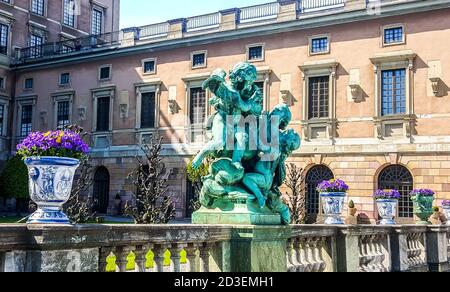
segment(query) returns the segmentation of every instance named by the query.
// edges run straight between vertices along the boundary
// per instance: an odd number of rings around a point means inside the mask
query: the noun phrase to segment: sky
[[[200,15],[210,13],[229,8],[255,5],[263,3],[275,2],[271,0],[121,0],[121,15],[120,26],[121,28],[151,24],[179,18]]]

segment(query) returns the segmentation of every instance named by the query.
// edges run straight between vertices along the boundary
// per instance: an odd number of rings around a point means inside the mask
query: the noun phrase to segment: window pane
[[[313,53],[328,52],[328,38],[324,37],[325,38],[321,38],[313,39],[311,42],[311,52]]]
[[[21,130],[20,132],[22,137],[24,137],[28,135],[32,130],[32,114],[33,106],[31,105],[24,105],[22,106],[21,125]]]
[[[382,98],[381,102],[382,106],[382,115],[385,116],[385,115],[402,114],[406,113],[406,69],[400,69],[396,70],[388,70],[382,71]]]
[[[329,118],[329,79],[328,75],[323,77],[315,77],[309,78],[309,99],[308,104],[309,102],[309,119],[318,118]]]
[[[156,111],[155,100],[155,94],[154,92],[150,92],[148,93],[144,93],[142,94],[141,115],[141,128],[154,128],[155,126],[155,115]]]
[[[257,46],[253,47],[250,47],[249,50],[249,60],[259,60],[263,59],[263,50],[262,46]]]
[[[4,109],[5,109],[4,105],[0,105],[0,135],[4,135],[3,131],[4,119],[5,114]]]
[[[94,35],[100,35],[102,32],[102,11],[96,10],[98,9],[93,9],[92,12],[92,29],[91,33]]]
[[[201,53],[203,54],[197,54],[193,55],[193,67],[195,67],[204,66],[205,64],[205,54]]]
[[[33,78],[27,78],[25,81],[25,89],[33,89],[34,85],[34,83]]]
[[[9,35],[9,27],[5,25],[1,24],[0,25],[0,54],[7,54],[8,41]]]
[[[44,0],[32,0],[32,2],[31,11],[35,13],[40,15],[44,15]]]
[[[100,70],[100,79],[109,79],[110,77],[110,67],[102,67]]]
[[[64,0],[64,15],[63,20],[64,24],[70,26],[74,27],[75,17],[75,1],[73,0]]]
[[[97,101],[97,131],[107,131],[109,130],[110,110],[110,97],[99,97]]]
[[[58,106],[57,111],[57,128],[59,129],[63,129],[67,126],[69,126],[70,122],[69,117],[70,119],[69,107],[70,109],[69,102],[70,101],[61,101],[56,105]]]
[[[40,36],[32,34],[30,37],[30,57],[33,58],[41,57],[42,55],[42,50],[43,38]]]
[[[191,88],[190,95],[190,118],[191,124],[200,124],[204,123],[205,119],[206,111],[206,91],[201,88]]]
[[[384,36],[384,40],[386,44],[403,42],[403,29],[402,27],[399,27],[395,28],[385,29]]]
[[[153,61],[145,61],[144,64],[144,73],[151,73],[155,72],[155,62]]]
[[[68,73],[63,73],[62,75],[61,73],[60,80],[60,84],[62,85],[66,85],[70,83],[70,74]]]

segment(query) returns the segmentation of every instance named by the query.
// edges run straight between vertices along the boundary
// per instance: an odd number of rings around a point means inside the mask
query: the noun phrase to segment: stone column
[[[445,272],[450,271],[450,264],[448,256],[448,241],[449,227],[445,226],[430,226],[428,229],[426,242],[427,248],[427,255],[429,268],[431,272]]]
[[[355,228],[345,227],[343,228],[339,228],[337,238],[337,268],[338,272],[360,272],[360,261],[359,257],[360,253],[359,248],[359,233],[355,232]]]
[[[178,19],[170,20],[168,21],[169,25],[169,30],[167,38],[170,39],[182,38],[184,34],[186,31],[186,19],[184,18],[180,18]]]
[[[219,11],[221,19],[220,24],[220,30],[224,31],[225,30],[233,30],[237,28],[237,24],[239,23],[240,13],[240,9],[236,8],[230,8],[232,9],[223,10]]]
[[[140,36],[140,28],[136,27],[132,27],[130,28],[126,28],[122,30],[122,34],[121,45],[123,47],[134,46],[137,40],[139,40]]]
[[[277,19],[278,22],[282,22],[296,20],[299,6],[300,5],[298,0],[278,0],[278,2],[280,6],[280,8]]]

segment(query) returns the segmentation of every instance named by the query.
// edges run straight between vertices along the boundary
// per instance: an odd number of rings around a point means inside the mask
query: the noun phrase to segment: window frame
[[[98,73],[98,81],[102,82],[105,81],[110,81],[112,78],[112,64],[105,64],[107,65],[103,65],[99,66]],[[109,68],[109,77],[107,78],[101,78],[101,73],[102,69],[104,69],[105,68]]]
[[[62,72],[59,74],[58,83],[59,87],[70,87],[71,85],[71,73],[69,72]],[[66,74],[68,74],[69,78],[68,79],[68,83],[64,83],[60,82],[62,81],[62,76]]]
[[[405,45],[406,43],[406,25],[402,23],[396,23],[398,24],[394,24],[386,25],[381,27],[381,47],[387,47],[399,45]],[[386,31],[387,30],[391,29],[395,29],[396,28],[401,28],[402,30],[402,40],[398,42],[388,43],[386,43],[385,35]]]
[[[0,97],[0,105],[3,106],[3,123],[1,127],[0,128],[0,137],[5,137],[7,136],[9,120],[9,111],[10,99],[5,97]]]
[[[53,111],[54,115],[53,124],[53,128],[57,129],[58,125],[58,104],[61,102],[68,102],[69,104],[69,109],[68,107],[69,114],[68,118],[69,122],[69,126],[73,121],[73,101],[75,93],[72,91],[68,91],[70,92],[61,92],[53,95],[53,104],[54,108]]]
[[[76,13],[73,14],[72,16],[73,18],[73,25],[71,25],[65,22],[66,6],[66,0],[62,0],[62,22],[61,20],[62,25],[72,28],[77,28],[77,21],[78,19]],[[73,4],[76,5],[76,3]],[[70,18],[70,13],[69,16]],[[75,12],[75,9],[74,11]]]
[[[1,21],[0,22],[0,37],[1,35],[1,26],[7,27],[6,28],[6,32],[7,34],[5,38],[6,42],[5,48],[7,49],[3,55],[8,56],[10,51],[10,47],[11,37],[11,25],[8,23]]]
[[[93,6],[91,9],[91,13],[90,22],[91,26],[90,31],[92,35],[100,35],[104,33],[104,24],[105,12],[103,7],[97,6]],[[94,33],[94,12],[100,12],[101,17],[100,22],[100,33]]]
[[[23,80],[23,90],[26,91],[30,91],[34,90],[34,77],[25,77]],[[27,88],[27,80],[32,80],[32,86],[31,88]]]
[[[32,108],[31,127],[31,131],[33,131],[34,121],[35,121],[36,109],[36,104],[37,96],[28,96],[30,97],[19,98],[17,101],[17,106],[18,104],[17,111],[17,117],[16,115],[17,123],[16,136],[22,138],[26,137],[27,136],[22,136],[22,119],[23,107],[26,106],[31,106]]]
[[[141,69],[142,75],[146,76],[147,75],[156,75],[157,71],[157,58],[149,58],[141,60]],[[154,62],[154,70],[150,72],[145,72],[145,63],[147,63],[148,62]]]
[[[45,0],[30,0],[29,5],[30,3],[30,6],[29,11],[33,14],[42,17],[46,17],[47,15],[47,1]],[[33,11],[33,2],[35,1],[42,1],[42,14],[36,11]]]
[[[246,58],[247,62],[253,63],[258,62],[264,62],[265,60],[265,43],[253,43],[255,44],[250,44],[246,46]],[[255,59],[250,59],[250,51],[252,48],[256,48],[257,47],[261,47],[261,58]]]
[[[116,89],[114,85],[109,87],[99,88],[93,89],[91,90],[93,98],[93,104],[92,127],[92,132],[96,134],[100,133],[110,133],[113,129],[113,123],[114,105],[115,93]],[[110,101],[109,108],[109,129],[106,131],[98,131],[97,128],[98,105],[98,99],[103,97],[109,97]]]
[[[309,56],[323,55],[330,54],[331,52],[331,38],[330,34],[322,34],[318,35],[315,35],[308,37],[308,48]],[[313,41],[320,39],[327,39],[327,51],[315,52],[312,51],[313,47]]]
[[[201,50],[192,52],[191,51],[190,58],[191,69],[195,70],[196,69],[206,68],[207,66],[208,60],[207,62],[208,56],[208,51],[206,50]],[[200,55],[203,54],[204,56],[204,63],[201,65],[194,66],[194,58],[196,55]]]

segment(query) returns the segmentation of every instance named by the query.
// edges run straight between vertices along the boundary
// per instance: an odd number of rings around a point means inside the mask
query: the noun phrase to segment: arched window
[[[318,184],[325,180],[330,180],[334,178],[332,171],[327,167],[322,165],[315,166],[309,170],[306,176],[306,205],[308,217],[310,215],[315,215],[320,213],[320,198],[319,194],[316,189]]]
[[[378,189],[395,189],[399,191],[401,195],[399,202],[398,211],[398,218],[413,218],[413,203],[410,198],[410,193],[413,189],[414,185],[413,181],[413,177],[409,170],[403,166],[399,165],[393,165],[385,168],[380,174],[378,180]]]
[[[104,167],[99,167],[96,171],[94,175],[93,197],[94,201],[94,210],[98,213],[102,214],[106,214],[108,209],[109,201],[109,194],[110,176],[108,170]]]

